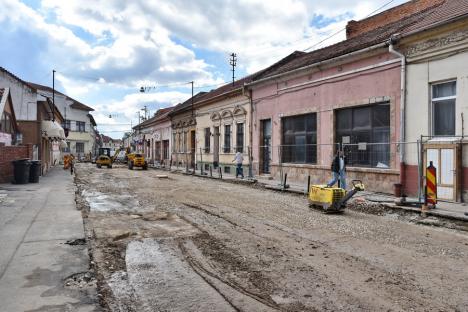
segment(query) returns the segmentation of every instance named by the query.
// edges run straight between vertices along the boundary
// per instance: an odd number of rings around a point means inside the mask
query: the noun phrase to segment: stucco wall
[[[457,80],[456,91],[456,135],[461,136],[463,127],[461,113],[468,119],[468,52],[464,52],[447,58],[429,60],[423,63],[411,64],[407,65],[407,99],[406,110],[407,118],[406,129],[407,141],[413,142],[419,139],[421,135],[431,135],[431,119],[430,115],[431,107],[431,101],[430,92],[432,83],[441,82],[448,80]],[[417,154],[413,151],[408,151],[406,158],[406,162],[411,165],[417,165]],[[464,157],[464,166],[468,166],[468,157]],[[467,124],[465,119],[465,130]]]
[[[253,91],[254,110],[253,115],[254,120],[253,129],[253,152],[254,172],[259,173],[260,139],[260,121],[266,119],[272,119],[272,175],[278,176],[279,170],[274,167],[278,165],[278,150],[281,143],[281,118],[289,116],[311,113],[317,113],[317,138],[318,148],[317,165],[301,165],[301,170],[305,169],[310,173],[324,170],[328,171],[332,159],[335,130],[334,119],[334,109],[386,102],[390,102],[390,142],[397,142],[399,138],[400,77],[400,64],[394,56],[383,50],[382,53],[342,65],[320,70],[314,69],[298,77],[273,82],[255,87]],[[391,170],[385,171],[368,168],[369,176],[387,175],[393,184],[395,172],[399,167],[396,147],[391,148]],[[289,179],[302,181],[304,174],[295,174],[297,165],[283,164],[283,171],[291,170]],[[318,174],[323,183],[330,178],[322,172]],[[381,191],[391,192],[391,186],[380,188]],[[372,65],[384,63],[372,69]],[[371,180],[377,182],[380,178]]]
[[[36,91],[32,89],[16,79],[4,72],[0,70],[0,88],[10,88],[10,92],[17,121],[33,121],[37,119],[37,101],[36,103],[37,96]]]
[[[214,126],[219,127],[219,164],[231,164],[236,152],[235,148],[237,144],[236,126],[239,122],[244,124],[244,141],[243,146],[244,162],[245,166],[249,163],[248,158],[248,152],[251,147],[250,140],[250,100],[245,96],[239,96],[227,99],[214,103],[200,107],[196,112],[197,130],[196,134],[197,142],[197,163],[213,163],[214,157]],[[231,138],[230,142],[231,150],[229,153],[224,153],[223,148],[224,145],[225,125],[231,125]],[[205,129],[210,127],[210,148],[209,152],[205,152]],[[223,112],[225,116],[233,115],[229,117],[223,117]],[[202,153],[200,156],[200,149],[202,149]]]

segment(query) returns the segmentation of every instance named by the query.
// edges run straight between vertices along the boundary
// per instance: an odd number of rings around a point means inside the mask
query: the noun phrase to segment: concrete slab
[[[0,191],[5,195],[0,203],[0,254],[0,294],[1,310],[10,312],[23,311],[99,311],[95,281],[91,278],[77,284],[77,275],[82,276],[89,268],[89,259],[86,245],[67,245],[65,241],[84,237],[83,225],[81,213],[76,210],[74,199],[74,187],[72,177],[68,172],[56,167],[45,177],[41,178],[40,183],[22,185],[0,184]],[[73,283],[68,282],[70,277]]]
[[[200,276],[195,273],[188,263],[182,260],[182,256],[171,240],[158,241],[151,239],[145,239],[141,241],[133,241],[127,246],[126,261],[128,280],[131,288],[135,290],[135,295],[141,304],[139,311],[208,311],[236,311],[226,300]]]

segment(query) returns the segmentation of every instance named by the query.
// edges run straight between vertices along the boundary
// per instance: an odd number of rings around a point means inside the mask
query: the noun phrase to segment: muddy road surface
[[[342,215],[327,215],[309,208],[306,197],[281,193],[235,184],[155,170],[142,171],[116,166],[112,169],[97,169],[89,164],[79,164],[76,171],[77,203],[82,209],[93,266],[98,277],[101,302],[109,311],[468,311],[468,232],[414,224],[391,217],[380,216],[348,210]],[[164,179],[157,175],[168,175]]]

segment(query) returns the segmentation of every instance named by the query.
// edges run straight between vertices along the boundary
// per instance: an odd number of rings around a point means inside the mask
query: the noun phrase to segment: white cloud
[[[199,85],[218,85],[228,73],[227,55],[232,52],[238,53],[238,66],[246,72],[251,73],[275,62],[295,50],[302,50],[313,45],[333,33],[345,27],[347,19],[361,19],[381,5],[386,1],[363,0],[356,3],[345,0],[312,1],[304,0],[198,0],[194,1],[178,0],[164,1],[88,0],[80,1],[42,0],[40,9],[35,10],[17,0],[2,0],[0,23],[6,24],[11,28],[21,28],[35,35],[39,40],[47,42],[46,50],[30,52],[40,54],[45,65],[59,70],[58,80],[64,88],[66,93],[84,102],[104,89],[110,93],[114,90],[135,90],[142,85],[161,85],[194,80]],[[97,123],[112,112],[119,111],[124,118],[135,118],[137,109],[146,103],[156,105],[170,105],[189,98],[190,92],[178,91],[159,92],[152,94],[129,94],[118,100],[106,100],[89,104],[96,108]],[[345,32],[341,32],[316,48],[344,39]],[[226,55],[226,65],[222,70],[213,55]],[[324,25],[310,23],[321,15]],[[394,0],[391,5],[401,4],[405,0]]]

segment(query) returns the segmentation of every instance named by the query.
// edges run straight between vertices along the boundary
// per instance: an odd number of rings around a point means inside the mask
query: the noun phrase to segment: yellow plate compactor
[[[346,190],[338,187],[328,187],[325,185],[311,185],[309,193],[309,201],[310,207],[318,208],[322,209],[327,213],[338,212],[342,212],[345,207],[346,209],[346,202],[355,194],[359,191],[364,191],[364,186],[360,180],[352,180],[353,187],[350,191],[346,192]]]

